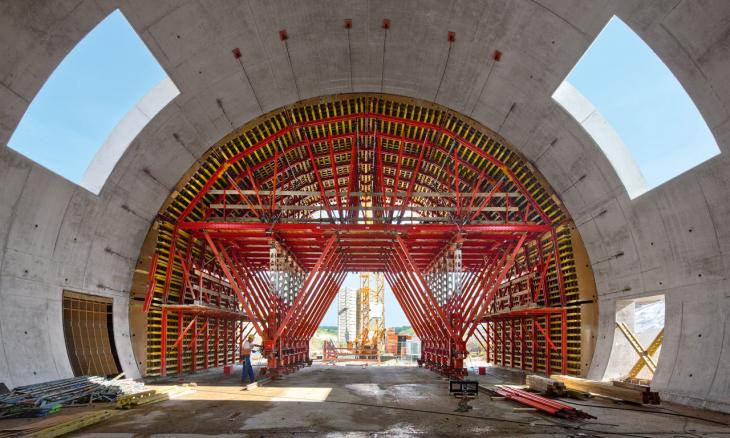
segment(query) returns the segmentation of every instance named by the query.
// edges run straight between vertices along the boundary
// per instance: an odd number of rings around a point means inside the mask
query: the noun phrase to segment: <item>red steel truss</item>
[[[168,241],[157,249],[166,256],[164,264],[155,252],[144,309],[156,304],[163,307],[161,373],[166,373],[165,361],[171,349],[181,356],[186,344],[197,346],[197,336],[208,336],[212,316],[217,323],[240,324],[233,332],[240,343],[247,328],[262,337],[269,373],[274,376],[310,363],[308,343],[340,288],[348,272],[382,272],[423,345],[420,364],[447,375],[465,375],[466,341],[475,335],[502,364],[511,363],[495,351],[496,324],[518,324],[511,336],[532,334],[532,358],[537,354],[535,336],[542,336],[552,348],[556,345],[538,319],[549,325],[554,314],[561,318],[565,335],[565,309],[552,307],[547,293],[546,272],[553,265],[563,306],[566,301],[555,230],[569,221],[555,201],[515,155],[505,154],[501,142],[476,140],[473,132],[458,127],[447,119],[386,112],[366,106],[350,114],[307,114],[284,109],[280,114],[283,125],[252,138],[242,134],[230,137],[210,156],[158,220],[170,229]],[[178,339],[168,341],[165,329],[169,312],[178,312]],[[528,288],[511,294],[512,286],[527,278]],[[566,343],[564,337],[557,348],[565,365]],[[505,293],[509,294],[509,312],[504,312]],[[543,248],[546,239],[553,244],[547,252]]]

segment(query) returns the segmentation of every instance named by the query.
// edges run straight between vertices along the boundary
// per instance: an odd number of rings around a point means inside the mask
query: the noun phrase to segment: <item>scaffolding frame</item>
[[[269,372],[274,377],[310,364],[309,342],[348,272],[382,272],[423,345],[420,364],[447,375],[463,376],[467,339],[481,335],[483,325],[530,306],[550,309],[540,324],[548,334],[540,337],[548,369],[555,359],[544,344],[559,344],[559,367],[569,373],[579,372],[580,337],[568,332],[580,326],[580,308],[571,304],[577,297],[569,215],[533,167],[494,132],[438,106],[379,94],[356,94],[302,102],[267,115],[222,139],[184,179],[158,215],[156,245],[150,264],[145,309],[148,313],[148,338],[159,335],[161,345],[149,344],[147,374],[164,374],[175,360],[178,372],[194,371],[200,358],[185,362],[180,347],[203,328],[198,326],[203,317],[191,307],[173,310],[168,305],[191,306],[203,304],[223,312],[215,315],[224,323],[224,364],[241,338],[243,323],[262,338]],[[515,347],[502,336],[480,339],[488,346],[499,345],[503,352]],[[167,347],[173,338],[177,358]],[[554,321],[552,311],[562,316]]]

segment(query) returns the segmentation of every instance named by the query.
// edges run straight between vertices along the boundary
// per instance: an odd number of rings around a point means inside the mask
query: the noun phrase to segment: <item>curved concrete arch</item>
[[[610,123],[578,89],[568,82],[564,80],[552,96],[586,131],[606,156],[617,175],[623,183],[630,198],[633,199],[648,191],[646,181],[633,156]]]
[[[180,92],[169,77],[164,79],[150,90],[135,104],[112,130],[93,158],[78,184],[95,194],[98,194],[117,163],[129,146],[143,129],[176,95]]]
[[[725,42],[730,5],[723,1],[579,3],[569,2],[465,2],[452,9],[447,3],[393,2],[352,3],[340,6],[280,2],[219,4],[200,0],[180,3],[82,1],[75,4],[11,3],[0,12],[4,62],[0,69],[0,238],[0,338],[0,379],[10,386],[71,375],[60,328],[60,292],[65,288],[114,297],[115,340],[125,373],[137,375],[127,322],[128,292],[146,230],[162,202],[191,165],[220,137],[264,112],[304,98],[340,92],[384,91],[433,101],[443,72],[438,102],[487,125],[521,149],[557,191],[579,227],[594,266],[601,309],[610,309],[617,298],[666,293],[666,336],[655,384],[665,398],[727,410],[730,405],[730,222],[726,188],[730,183],[730,87],[726,80],[730,59]],[[127,149],[97,198],[4,147],[33,96],[72,46],[118,5],[182,92],[151,120]],[[723,153],[631,202],[608,161],[583,129],[549,97],[611,16],[617,15],[640,35],[677,77],[702,112]],[[613,314],[603,311],[591,376],[603,376],[613,335]],[[456,31],[456,40],[446,65],[447,29]],[[291,66],[277,30],[288,29]],[[381,18],[391,19],[384,57]],[[352,18],[351,53],[341,21]],[[243,68],[230,54],[235,46],[241,48]],[[504,53],[499,63],[492,60],[494,49]]]

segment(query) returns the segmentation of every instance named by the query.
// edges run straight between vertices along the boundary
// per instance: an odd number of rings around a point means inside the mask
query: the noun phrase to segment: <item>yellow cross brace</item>
[[[627,325],[623,322],[617,322],[616,325],[629,342],[629,343],[639,356],[639,359],[632,368],[628,376],[634,378],[641,370],[645,365],[653,375],[656,371],[656,364],[651,356],[653,355],[661,344],[663,337],[663,328],[651,344],[648,350],[644,348]]]

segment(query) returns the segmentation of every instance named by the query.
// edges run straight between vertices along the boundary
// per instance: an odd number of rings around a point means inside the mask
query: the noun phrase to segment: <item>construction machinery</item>
[[[360,326],[355,348],[361,353],[378,353],[384,351],[384,337],[385,333],[384,320],[384,281],[382,273],[360,273],[360,289],[358,290],[359,302]],[[370,288],[371,279],[371,275],[375,277],[376,288]]]

